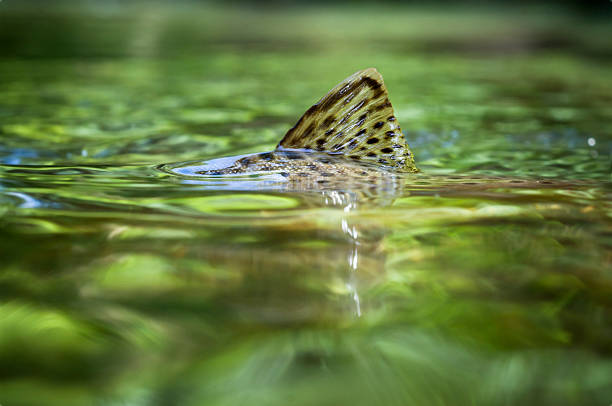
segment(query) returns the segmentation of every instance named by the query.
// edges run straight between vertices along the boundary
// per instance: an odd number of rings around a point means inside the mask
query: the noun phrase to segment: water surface
[[[93,5],[72,10],[7,9],[1,30],[9,39],[0,59],[0,403],[4,405],[280,405],[467,404],[606,405],[612,401],[612,211],[611,202],[612,74],[605,25],[585,23],[561,13],[543,17],[476,11],[452,15],[414,10],[384,10],[387,26],[373,25],[370,11],[244,11],[197,8],[100,9]],[[404,178],[401,188],[364,194],[362,189],[292,192],[275,180],[256,177],[196,179],[160,169],[159,164],[202,161],[223,156],[270,150],[308,107],[345,76],[372,65],[383,74],[398,117],[422,173]],[[526,183],[492,183],[491,179],[520,179]]]

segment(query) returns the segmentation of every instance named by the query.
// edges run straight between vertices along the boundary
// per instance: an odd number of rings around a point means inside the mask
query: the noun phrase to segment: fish
[[[443,176],[422,174],[415,164],[415,157],[402,131],[390,100],[387,88],[380,73],[374,68],[368,68],[356,72],[339,83],[302,115],[294,126],[289,129],[273,151],[226,157],[209,160],[160,165],[157,169],[186,179],[186,183],[196,183],[226,190],[276,190],[294,192],[323,192],[327,202],[332,191],[332,201],[340,200],[344,204],[346,193],[368,199],[374,197],[387,196],[389,200],[408,191],[412,194],[437,194],[452,191],[500,188],[551,187],[557,185],[554,181],[517,179],[468,175]]]
[[[389,172],[414,173],[418,172],[412,152],[402,132],[389,98],[388,92],[381,75],[375,68],[368,68],[357,72],[343,80],[304,113],[293,127],[289,129],[273,151],[209,160],[192,174],[203,176],[212,176],[258,174],[280,174],[288,183],[305,184],[329,184],[334,179],[349,178],[374,182]]]

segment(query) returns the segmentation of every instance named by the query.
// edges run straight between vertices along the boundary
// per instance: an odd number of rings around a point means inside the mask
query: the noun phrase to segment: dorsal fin
[[[414,158],[405,140],[393,111],[382,77],[375,68],[370,68],[357,72],[340,83],[314,105],[306,111],[293,128],[289,130],[278,145],[276,150],[289,149],[306,149],[334,154],[341,154],[358,161],[374,163],[399,170],[413,172],[418,171],[414,163]]]

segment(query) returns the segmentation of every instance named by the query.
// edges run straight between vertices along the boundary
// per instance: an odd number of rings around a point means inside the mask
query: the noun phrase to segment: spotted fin
[[[278,145],[276,150],[289,149],[305,149],[343,155],[354,160],[382,165],[398,170],[412,172],[418,171],[414,163],[414,158],[402,133],[391,104],[382,77],[376,69],[370,68],[356,72],[339,84],[320,100],[306,111],[293,128],[289,130]]]

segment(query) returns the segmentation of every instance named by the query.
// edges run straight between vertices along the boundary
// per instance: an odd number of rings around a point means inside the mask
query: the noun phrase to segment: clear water
[[[372,10],[233,10],[185,5],[173,9],[84,3],[90,6],[49,10],[6,8],[0,16],[0,31],[8,39],[0,63],[0,405],[338,405],[500,405],[608,405],[612,400],[612,170],[612,61],[608,54],[610,27],[561,14],[543,16],[477,11],[382,10],[384,27],[372,20]],[[202,160],[271,149],[303,111],[345,76],[370,65],[383,73],[398,117],[423,173],[406,178],[398,191],[361,197],[360,190],[293,192],[266,186],[259,178],[198,182],[157,169],[159,164]],[[524,184],[492,183],[491,178],[524,180]]]

